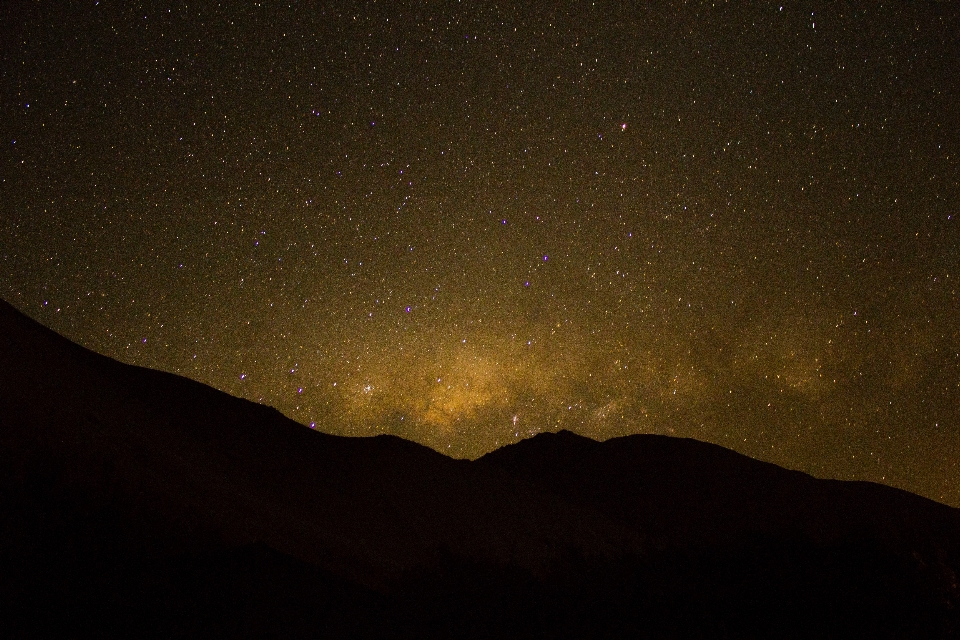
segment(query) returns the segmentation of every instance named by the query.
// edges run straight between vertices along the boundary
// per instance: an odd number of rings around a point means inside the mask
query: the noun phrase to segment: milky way
[[[27,4],[4,10],[0,118],[0,295],[33,317],[83,345],[126,362],[172,371],[271,406],[316,429],[350,436],[393,432],[457,457],[473,457],[541,431],[567,429],[601,439],[635,432],[700,438],[816,476],[881,481],[960,507],[960,52],[958,3],[903,2],[880,5],[697,3],[573,3],[552,9],[480,3],[337,3],[289,8],[270,3],[99,3],[61,7]]]

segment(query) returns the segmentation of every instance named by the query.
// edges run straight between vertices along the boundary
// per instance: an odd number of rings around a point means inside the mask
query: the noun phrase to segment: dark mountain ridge
[[[957,510],[901,490],[868,482],[823,480],[743,456],[725,448],[700,441],[656,435],[637,435],[614,438],[601,443],[569,432],[545,433],[490,453],[479,460],[478,464],[500,467],[538,487],[578,504],[589,504],[617,522],[643,533],[648,544],[677,548],[693,546],[724,546],[751,534],[779,535],[796,534],[823,545],[853,536],[874,536],[885,544],[900,547],[936,539],[941,546],[956,545]]]
[[[269,409],[171,374],[125,365],[73,344],[0,301],[0,596],[17,611],[6,623],[11,636],[410,637],[956,637],[960,630],[960,511],[881,485],[820,480],[693,440],[642,435],[597,442],[567,432],[540,435],[470,462],[448,458],[430,449],[391,436],[347,438],[315,432]]]
[[[434,546],[447,545],[456,553],[479,559],[509,557],[533,568],[547,559],[550,548],[572,545],[608,554],[637,542],[632,532],[616,530],[601,518],[585,523],[564,514],[566,507],[559,499],[544,501],[541,494],[518,488],[504,472],[485,470],[390,435],[369,439],[343,438],[312,431],[266,407],[232,397],[179,376],[125,365],[82,349],[4,306],[1,311],[4,334],[0,356],[5,473],[19,481],[40,456],[56,461],[56,471],[71,487],[103,487],[137,499],[135,511],[210,537],[211,544],[231,546],[261,541],[285,553],[341,572],[364,583],[379,586],[395,573],[416,566]],[[496,535],[501,528],[512,532],[510,539]]]

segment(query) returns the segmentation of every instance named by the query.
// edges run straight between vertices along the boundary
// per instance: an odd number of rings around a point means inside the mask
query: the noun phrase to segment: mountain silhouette
[[[641,435],[598,442],[567,432],[549,433],[497,450],[475,461],[453,460],[423,446],[391,436],[345,438],[311,430],[268,408],[171,374],[123,364],[73,344],[0,300],[0,589],[8,637],[800,637],[948,638],[960,635],[960,511],[902,491],[869,483],[820,480],[693,440]]]

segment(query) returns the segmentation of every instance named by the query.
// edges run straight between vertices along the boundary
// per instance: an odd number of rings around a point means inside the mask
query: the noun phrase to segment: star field
[[[660,433],[706,440],[816,476],[884,482],[960,507],[960,27],[958,3],[655,3],[642,7],[576,1],[552,8],[449,2],[332,3],[308,7],[273,3],[123,3],[92,0],[66,7],[19,3],[3,12],[0,130],[0,296],[49,327],[98,352],[135,364],[171,371],[265,404],[321,431],[347,435],[391,433],[470,459],[541,431],[567,429],[599,439],[634,433]]]

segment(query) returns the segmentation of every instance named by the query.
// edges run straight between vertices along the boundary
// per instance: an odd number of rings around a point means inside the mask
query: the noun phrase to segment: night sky
[[[456,457],[473,457],[540,432],[567,429],[598,439],[641,432],[693,437],[822,477],[882,481],[960,507],[960,2],[648,3],[570,2],[546,9],[534,3],[447,2],[287,3],[259,2],[84,2],[5,2],[0,16],[0,297],[76,342],[122,361],[177,373],[276,408],[315,429],[345,435],[397,434]]]

